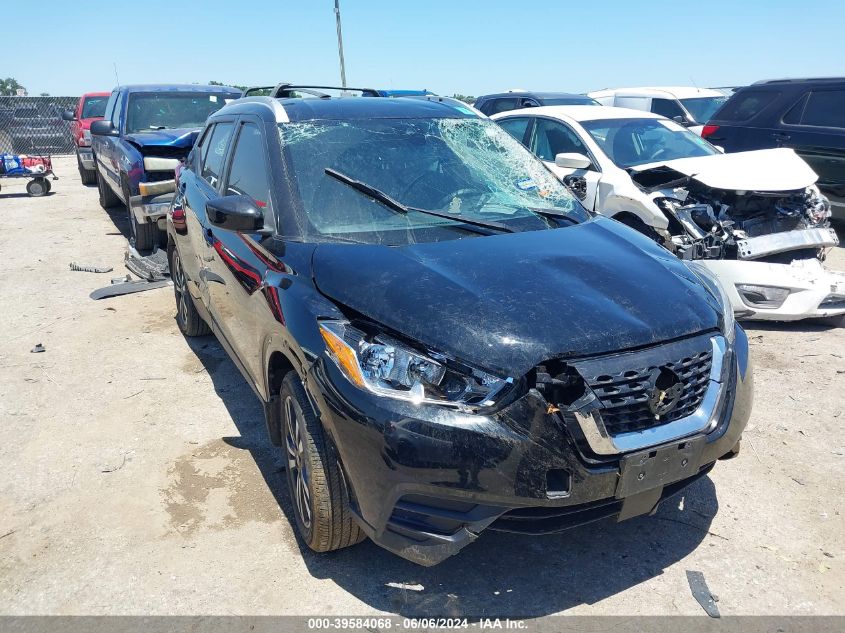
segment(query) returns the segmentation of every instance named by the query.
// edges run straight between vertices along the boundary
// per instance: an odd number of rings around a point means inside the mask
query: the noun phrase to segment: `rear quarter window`
[[[845,90],[822,90],[811,92],[802,113],[801,120],[801,125],[824,127],[845,128]]]
[[[736,122],[750,121],[766,107],[780,97],[781,91],[763,90],[746,90],[734,94],[713,116],[713,121]]]

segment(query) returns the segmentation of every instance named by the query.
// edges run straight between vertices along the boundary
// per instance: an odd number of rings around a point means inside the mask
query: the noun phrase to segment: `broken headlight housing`
[[[320,332],[326,344],[327,354],[351,383],[376,395],[407,401],[416,404],[434,404],[466,409],[494,406],[505,387],[513,383],[511,378],[500,378],[480,370],[449,361],[446,357],[432,352],[423,353],[383,333],[369,334],[345,321],[323,321],[319,323]]]
[[[712,271],[705,265],[697,261],[685,261],[683,262],[704,285],[719,304],[721,308],[721,326],[722,332],[728,342],[733,343],[735,336],[735,317],[732,303],[722,284]]]

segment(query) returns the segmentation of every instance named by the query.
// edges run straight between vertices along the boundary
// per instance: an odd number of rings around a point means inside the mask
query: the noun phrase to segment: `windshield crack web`
[[[279,133],[288,173],[287,186],[295,207],[300,205],[304,213],[293,210],[287,225],[302,238],[384,244],[406,244],[435,239],[460,239],[474,235],[461,220],[494,222],[513,221],[531,230],[549,226],[538,219],[531,209],[546,209],[559,214],[578,212],[580,205],[558,179],[520,143],[494,123],[484,118],[431,118],[323,120],[279,124]],[[450,218],[440,219],[411,210],[407,213],[367,197],[366,193],[325,175],[328,168],[386,194],[403,205],[449,214]],[[439,227],[452,229],[435,235]]]

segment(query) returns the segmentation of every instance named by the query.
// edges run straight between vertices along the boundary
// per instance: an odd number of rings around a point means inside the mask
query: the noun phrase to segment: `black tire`
[[[36,178],[29,181],[26,186],[26,190],[31,197],[40,197],[46,195],[50,190],[50,184],[45,178]]]
[[[105,211],[116,206],[121,202],[118,196],[113,191],[109,185],[105,182],[103,176],[96,169],[96,183],[98,188],[99,200],[101,206]]]
[[[170,254],[169,263],[172,282],[173,281],[177,312],[176,317],[177,324],[182,334],[187,337],[204,336],[212,332],[197,310],[193,299],[187,287],[187,281],[178,251],[174,247]]]
[[[328,552],[351,546],[364,540],[365,536],[350,511],[349,495],[334,446],[325,437],[321,424],[315,415],[297,373],[291,370],[284,378],[280,392],[281,417],[286,477],[299,535],[310,549],[317,552]]]
[[[81,160],[78,154],[77,155],[78,170],[80,175],[81,181],[83,185],[89,185],[96,184],[97,180],[97,176],[96,169],[89,170],[84,168],[82,164]]]
[[[159,230],[157,224],[148,222],[139,223],[132,212],[130,206],[130,193],[128,185],[122,177],[121,185],[128,216],[130,228],[130,236],[134,243],[135,248],[139,251],[150,250],[157,245],[162,245],[162,239],[164,232]]]

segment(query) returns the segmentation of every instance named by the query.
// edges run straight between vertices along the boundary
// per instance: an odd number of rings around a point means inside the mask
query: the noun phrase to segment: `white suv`
[[[700,135],[704,124],[728,98],[722,91],[689,87],[637,87],[635,88],[607,89],[589,93],[588,95],[603,105],[621,107],[651,112],[676,121]]]

